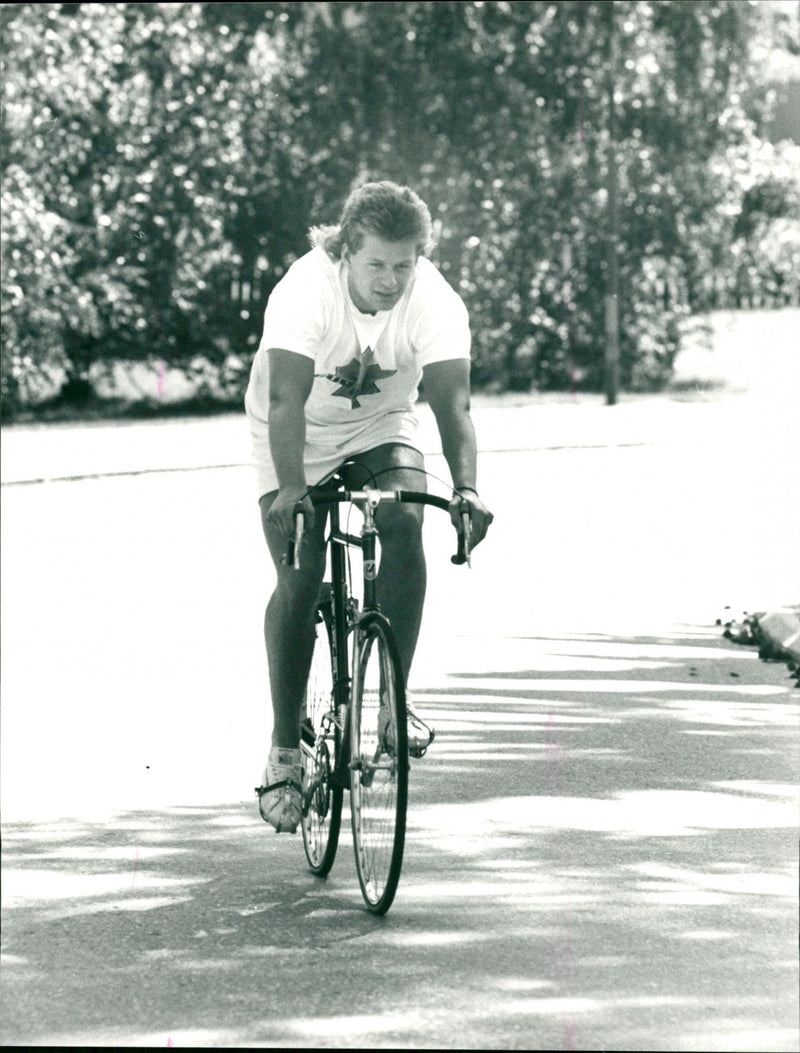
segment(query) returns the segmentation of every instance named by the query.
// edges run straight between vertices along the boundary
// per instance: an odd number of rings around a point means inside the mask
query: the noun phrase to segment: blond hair
[[[312,247],[321,247],[335,260],[340,259],[345,245],[352,253],[359,250],[367,233],[372,233],[390,242],[415,240],[418,255],[430,250],[432,235],[432,223],[429,209],[419,196],[409,188],[387,181],[365,183],[350,194],[344,206],[339,226],[325,225],[312,227],[308,233]]]

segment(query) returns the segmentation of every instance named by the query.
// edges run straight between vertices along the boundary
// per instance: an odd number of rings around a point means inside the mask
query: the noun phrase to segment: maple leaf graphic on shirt
[[[360,408],[359,396],[377,394],[381,390],[375,382],[392,376],[398,371],[381,369],[374,361],[375,356],[372,348],[367,348],[360,358],[355,358],[346,365],[337,368],[335,374],[324,374],[325,378],[341,385],[332,393],[333,397],[347,397],[351,403],[351,409]]]

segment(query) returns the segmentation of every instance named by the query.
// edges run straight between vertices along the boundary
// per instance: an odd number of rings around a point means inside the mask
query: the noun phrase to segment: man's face
[[[360,312],[367,313],[390,310],[401,298],[414,272],[417,260],[416,244],[415,240],[390,242],[372,233],[367,233],[361,246],[357,252],[351,252],[346,245],[343,252],[343,258],[349,265],[348,289],[353,302]]]

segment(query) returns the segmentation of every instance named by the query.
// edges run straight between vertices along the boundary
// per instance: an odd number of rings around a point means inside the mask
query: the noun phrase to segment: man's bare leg
[[[299,746],[301,710],[315,643],[314,610],[325,568],[324,529],[324,513],[318,514],[316,525],[305,534],[300,569],[284,565],[288,539],[265,518],[275,498],[275,493],[263,496],[260,503],[264,531],[276,570],[278,581],[266,609],[264,629],[274,719],[272,737],[272,745],[296,750]]]

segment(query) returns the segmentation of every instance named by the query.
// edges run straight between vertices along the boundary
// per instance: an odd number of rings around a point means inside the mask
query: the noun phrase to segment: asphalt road
[[[721,639],[716,617],[796,601],[800,582],[800,506],[788,469],[798,448],[796,359],[765,339],[757,378],[724,389],[699,382],[670,397],[626,399],[612,410],[594,398],[476,401],[484,493],[498,518],[471,571],[451,566],[449,528],[432,514],[427,521],[430,598],[412,688],[439,733],[429,756],[413,765],[409,840],[400,891],[387,919],[375,919],[362,909],[348,834],[327,882],[307,873],[300,837],[276,836],[259,820],[254,795],[270,730],[260,620],[271,577],[258,526],[243,417],[154,425],[4,430],[3,439],[3,1019],[2,1044],[647,1050],[798,1050],[796,885],[798,698],[785,669]],[[422,432],[431,451],[435,440],[427,419]]]

